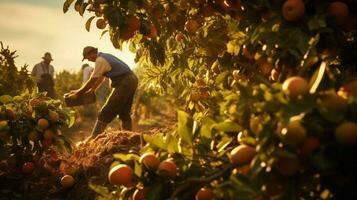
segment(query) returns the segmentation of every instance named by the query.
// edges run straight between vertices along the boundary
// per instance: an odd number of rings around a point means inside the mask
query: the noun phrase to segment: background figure
[[[82,84],[84,84],[90,77],[92,73],[94,68],[90,66],[90,65],[86,63],[87,64],[83,64],[82,67],[83,78],[82,79]]]
[[[47,96],[53,98],[55,98],[54,82],[54,68],[51,64],[50,66],[51,61],[53,61],[51,54],[48,52],[46,52],[43,57],[42,56],[43,61],[35,65],[32,71],[32,76],[35,77],[39,93],[40,92],[47,92]]]

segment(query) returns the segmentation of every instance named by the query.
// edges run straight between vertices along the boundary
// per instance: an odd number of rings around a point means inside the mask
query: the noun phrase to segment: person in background
[[[97,89],[106,77],[110,79],[112,88],[112,91],[100,111],[95,124],[91,132],[91,136],[86,139],[85,142],[92,138],[94,138],[105,130],[107,125],[118,115],[122,122],[122,128],[126,130],[132,130],[131,108],[132,106],[133,100],[138,84],[138,80],[136,76],[129,67],[128,65],[113,55],[106,53],[98,52],[97,48],[90,46],[88,46],[83,49],[83,58],[95,63],[94,71],[89,79],[82,87],[71,94],[70,98],[75,98],[89,91]]]
[[[47,92],[46,96],[53,98],[55,98],[54,79],[54,67],[50,64],[53,60],[51,54],[52,53],[46,52],[43,57],[42,56],[43,61],[35,65],[31,73],[33,77],[34,77],[37,84],[38,90],[40,92]]]
[[[84,84],[90,77],[94,69],[94,68],[90,66],[90,65],[86,63],[87,64],[83,64],[82,67],[82,71],[83,75],[82,80],[82,84]]]

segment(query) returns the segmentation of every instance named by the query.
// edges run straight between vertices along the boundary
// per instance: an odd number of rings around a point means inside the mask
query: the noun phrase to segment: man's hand
[[[79,94],[78,96],[78,91],[77,90],[73,90],[69,92],[64,95],[66,97],[68,97],[74,99],[78,98]]]

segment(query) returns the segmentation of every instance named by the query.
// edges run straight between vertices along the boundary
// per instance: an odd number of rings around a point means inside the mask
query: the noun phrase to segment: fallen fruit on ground
[[[68,188],[72,187],[75,183],[75,179],[70,175],[64,175],[61,179],[61,181],[60,181],[63,188]]]

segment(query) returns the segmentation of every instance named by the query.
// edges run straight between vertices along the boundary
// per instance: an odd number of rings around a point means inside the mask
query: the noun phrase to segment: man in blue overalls
[[[129,67],[129,66],[119,59],[111,54],[99,52],[97,48],[90,46],[88,46],[83,49],[83,58],[95,63],[94,71],[89,79],[81,88],[74,92],[72,97],[75,98],[79,95],[81,95],[91,90],[96,90],[103,81],[105,77],[109,78],[111,81],[112,91],[106,102],[99,113],[98,118],[93,129],[90,137],[86,141],[91,138],[95,138],[96,136],[104,131],[108,123],[109,123],[118,115],[122,122],[123,129],[128,130],[132,130],[131,117],[131,109],[135,92],[138,84],[138,80],[136,76]]]

